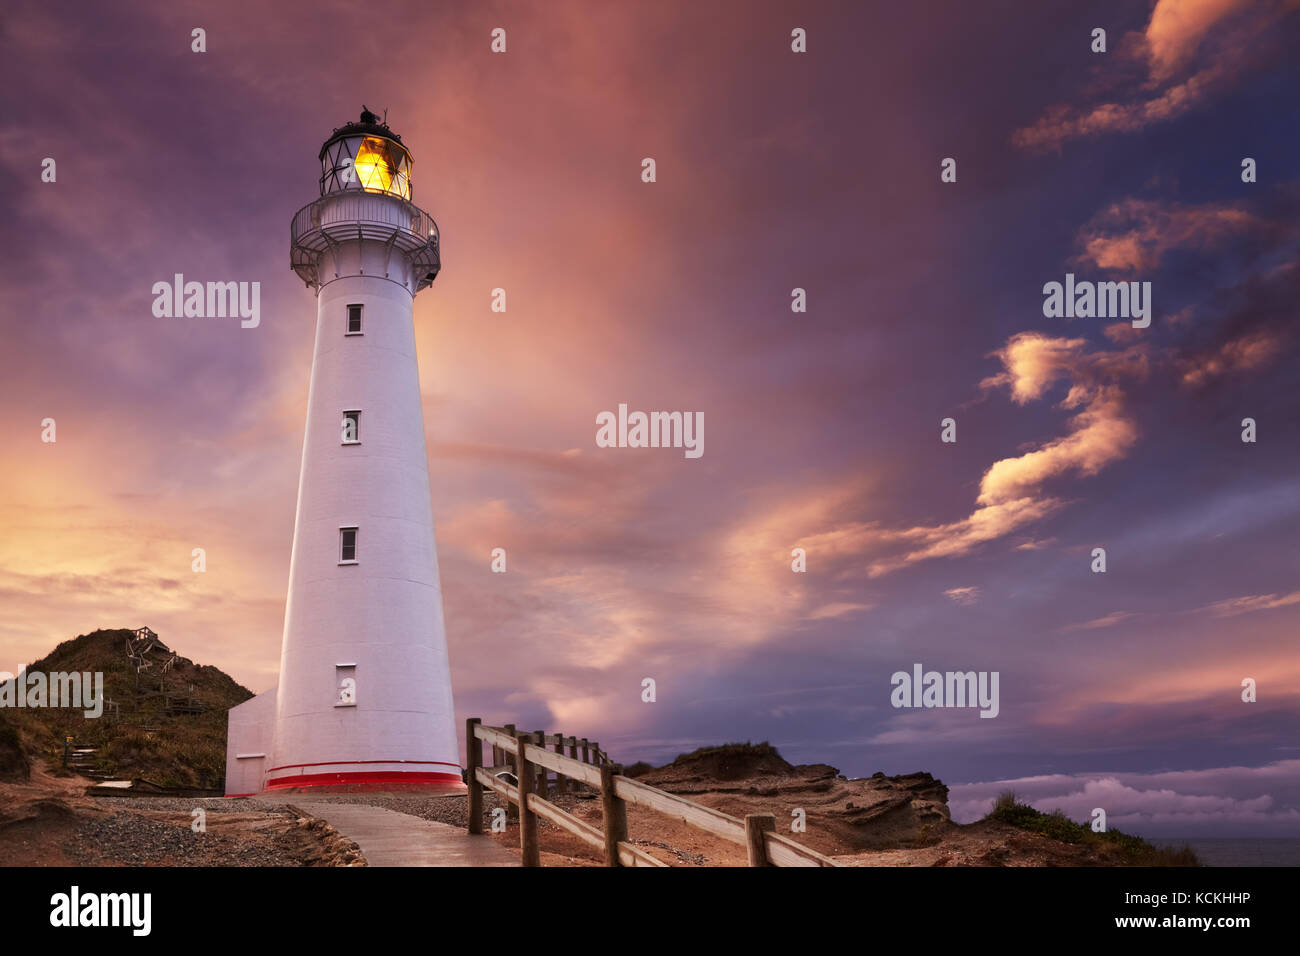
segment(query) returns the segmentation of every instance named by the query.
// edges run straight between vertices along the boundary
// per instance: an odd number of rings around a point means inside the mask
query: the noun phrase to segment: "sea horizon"
[[[1176,849],[1186,845],[1192,848],[1202,865],[1216,867],[1279,867],[1300,866],[1300,837],[1216,837],[1188,836],[1184,837],[1146,837],[1147,841],[1154,845]]]

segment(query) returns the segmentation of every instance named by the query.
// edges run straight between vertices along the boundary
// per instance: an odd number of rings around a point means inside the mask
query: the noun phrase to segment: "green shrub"
[[[991,811],[984,819],[996,821],[1068,844],[1081,844],[1094,848],[1103,859],[1130,866],[1200,866],[1199,861],[1191,847],[1185,846],[1175,849],[1153,846],[1141,838],[1112,829],[1102,833],[1092,832],[1090,825],[1073,822],[1060,809],[1045,814],[1031,806],[1017,802],[1013,791],[1008,791],[998,796]]]

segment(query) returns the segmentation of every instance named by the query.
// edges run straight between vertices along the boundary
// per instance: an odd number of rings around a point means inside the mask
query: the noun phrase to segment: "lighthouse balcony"
[[[318,267],[323,254],[349,242],[374,241],[400,252],[412,266],[417,291],[431,284],[440,269],[439,233],[436,223],[431,216],[409,201],[381,193],[356,192],[348,194],[332,193],[309,204],[296,212],[291,224],[291,267],[309,287],[318,288],[320,284]]]

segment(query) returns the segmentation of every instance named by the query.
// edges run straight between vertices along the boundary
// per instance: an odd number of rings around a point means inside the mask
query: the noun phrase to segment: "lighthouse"
[[[433,283],[440,269],[440,238],[434,218],[413,203],[412,154],[383,119],[364,109],[359,120],[335,130],[320,148],[320,196],[293,215],[289,263],[317,299],[315,339],[287,597],[278,687],[230,710],[226,792],[230,795],[289,789],[461,789],[461,778],[436,549],[413,320],[413,297]]]

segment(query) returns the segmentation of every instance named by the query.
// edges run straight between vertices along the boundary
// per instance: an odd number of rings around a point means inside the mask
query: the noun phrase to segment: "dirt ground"
[[[365,865],[358,848],[320,820],[302,817],[289,806],[263,807],[242,799],[202,798],[94,798],[83,793],[92,781],[79,777],[54,776],[38,763],[27,782],[0,784],[0,866],[312,866]],[[194,809],[205,810],[205,832],[193,831]]]
[[[846,780],[828,767],[816,766],[723,781],[680,774],[669,766],[642,776],[639,780],[742,819],[749,813],[774,814],[778,831],[846,866],[1093,866],[1100,862],[1087,847],[1065,844],[991,820],[963,826],[949,821],[945,787],[926,774]],[[671,866],[746,866],[745,848],[650,810],[628,806],[629,841]],[[596,848],[544,821],[539,822],[543,866],[603,866],[603,856]],[[591,791],[550,797],[551,802],[601,830],[601,803]],[[512,822],[505,833],[493,837],[515,849],[520,844],[517,826]],[[792,830],[797,810],[803,810],[804,832]]]
[[[1081,866],[1102,864],[1086,846],[1065,844],[991,820],[959,827],[948,819],[947,788],[926,773],[847,780],[829,766],[759,765],[720,767],[683,760],[638,776],[639,780],[740,818],[752,813],[773,814],[780,832],[848,866]],[[51,775],[44,767],[34,766],[28,783],[0,785],[0,866],[357,866],[365,862],[357,847],[322,821],[303,816],[291,803],[265,805],[244,799],[86,796],[86,778]],[[745,866],[745,848],[656,812],[633,805],[628,806],[629,841],[670,866]],[[336,796],[462,827],[468,818],[466,797],[368,794]],[[538,822],[543,866],[602,866],[602,852],[544,820]],[[549,800],[578,818],[602,830],[601,805],[596,792],[573,784],[567,794],[550,793]],[[512,820],[504,833],[491,833],[489,838],[518,851],[518,826]],[[206,832],[196,834],[191,828],[195,808],[206,812]],[[485,793],[486,831],[499,798]],[[792,829],[798,819],[805,823],[802,832]]]
[[[627,808],[629,841],[670,866],[746,866],[746,855],[743,847],[714,836],[706,831],[671,819],[654,811],[632,805]],[[603,853],[580,839],[542,819],[538,824],[542,866],[603,866]],[[581,820],[602,830],[601,804],[596,794],[586,790],[580,794],[550,795],[549,800]],[[518,826],[511,820],[505,833],[493,834],[493,838],[503,845],[519,848]]]

